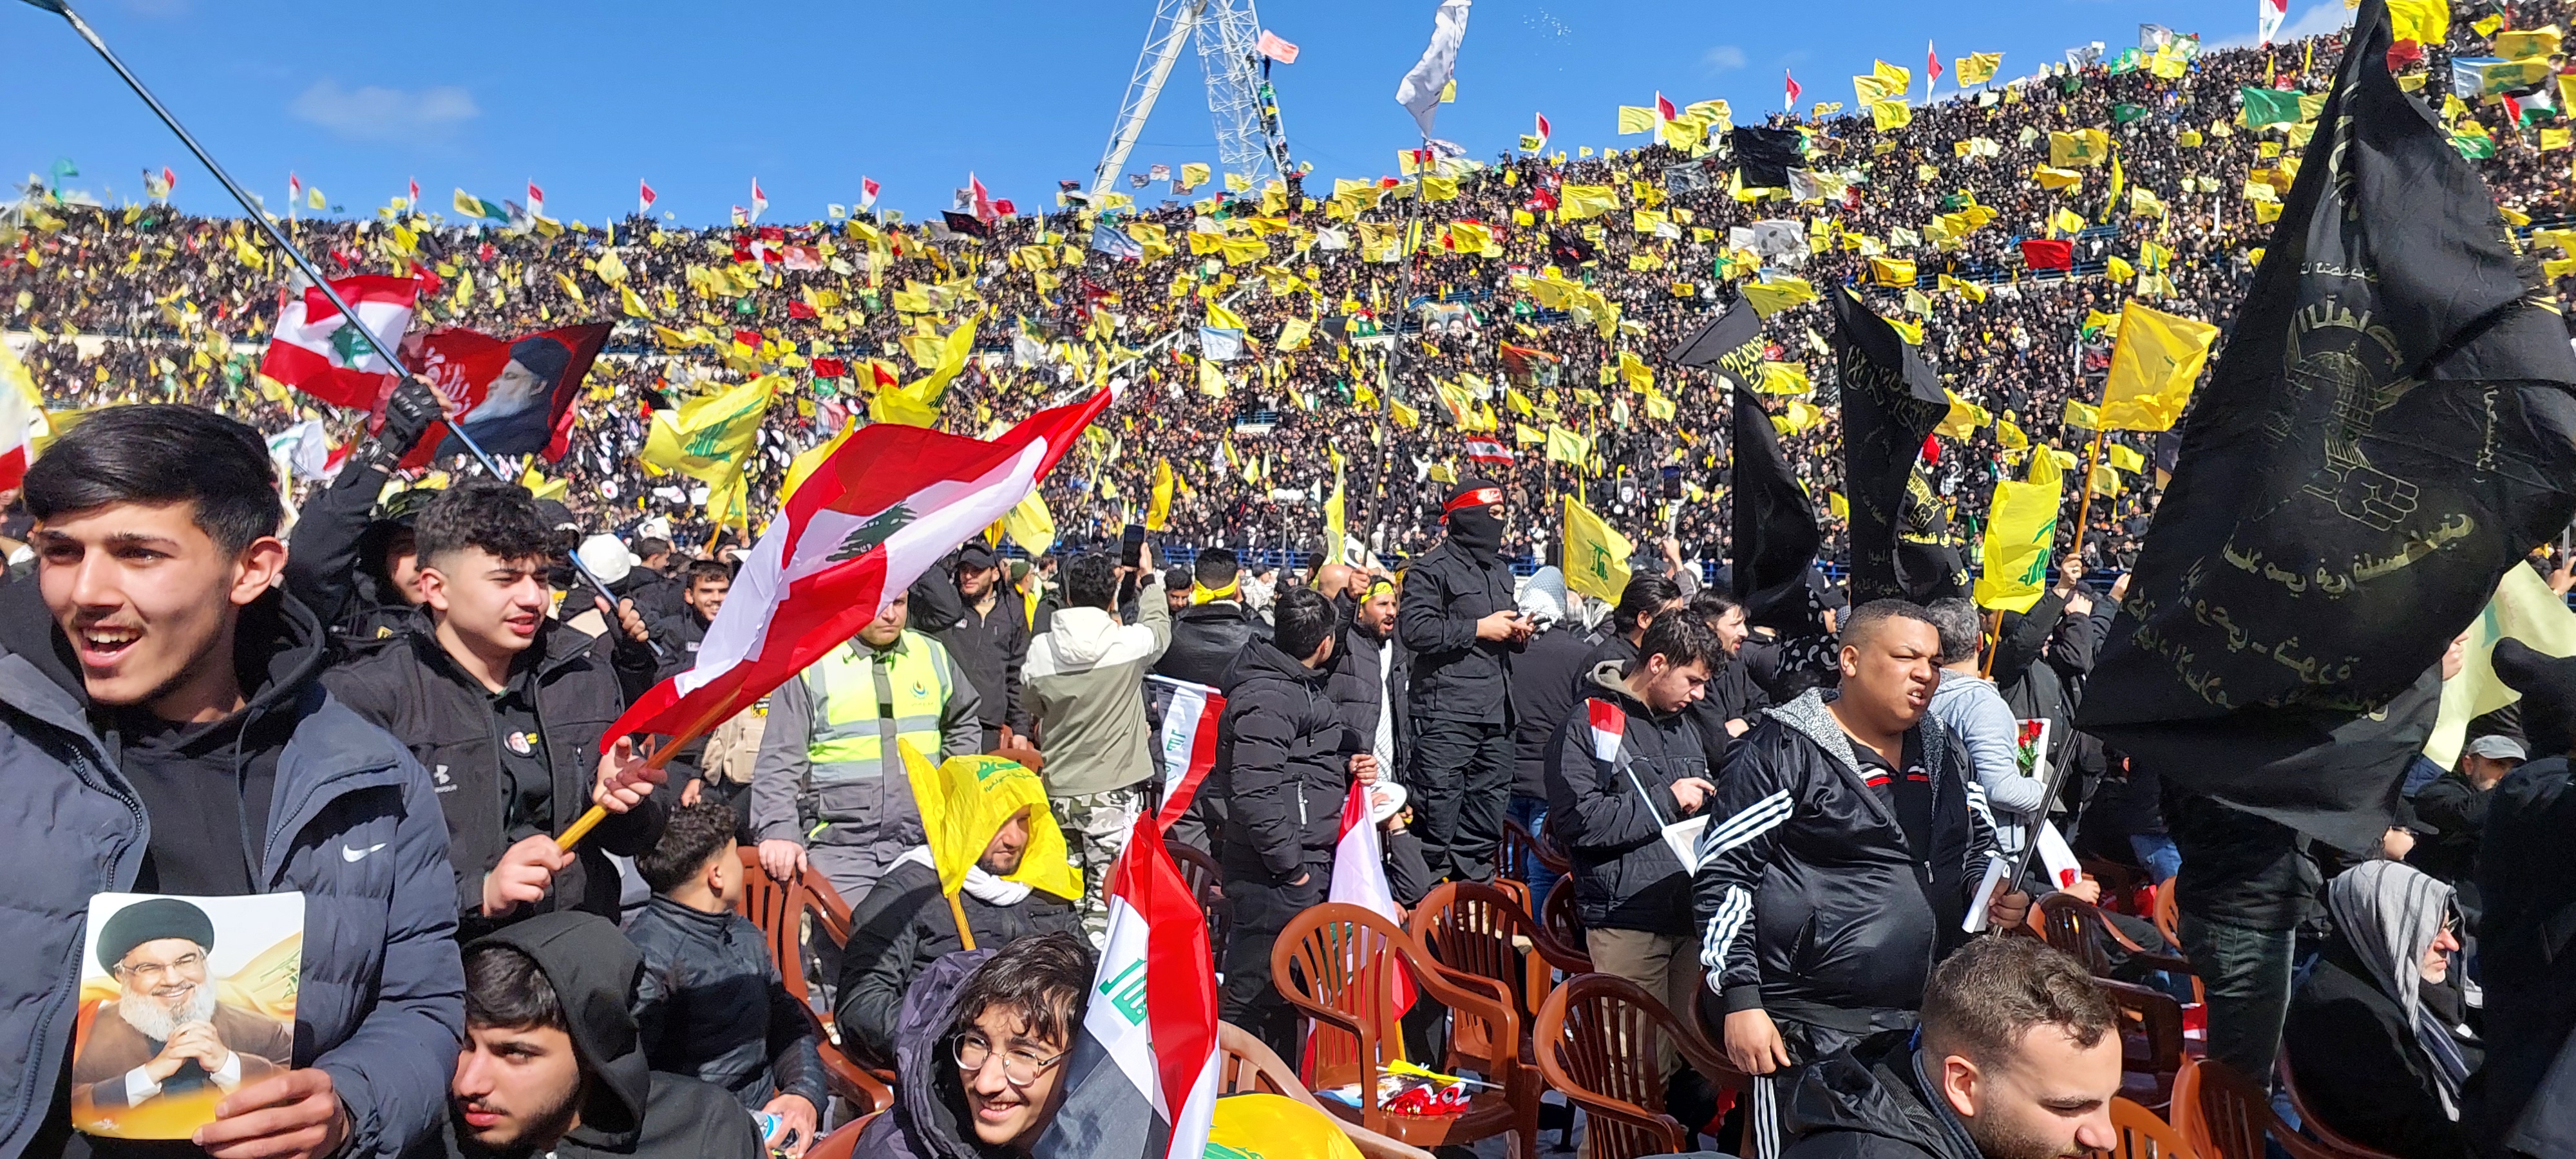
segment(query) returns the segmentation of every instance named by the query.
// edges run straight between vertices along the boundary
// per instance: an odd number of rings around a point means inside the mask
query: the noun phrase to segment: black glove
[[[426,434],[442,420],[442,412],[438,395],[419,377],[406,376],[388,399],[382,424],[376,438],[399,459],[414,450]]]

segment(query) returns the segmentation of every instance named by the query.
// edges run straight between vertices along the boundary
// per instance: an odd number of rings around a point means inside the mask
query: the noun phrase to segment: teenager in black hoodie
[[[642,967],[640,954],[615,926],[592,914],[560,911],[531,918],[469,944],[465,952],[467,1041],[453,1078],[446,1152],[450,1159],[614,1156],[623,1159],[760,1159],[764,1149],[751,1115],[725,1089],[690,1078],[649,1071],[629,1003]]]

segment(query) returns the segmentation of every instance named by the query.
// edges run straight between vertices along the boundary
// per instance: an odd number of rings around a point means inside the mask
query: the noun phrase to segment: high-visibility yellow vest
[[[941,715],[950,695],[950,666],[945,646],[931,638],[907,629],[894,647],[879,653],[855,641],[830,653],[802,672],[814,708],[808,741],[809,778],[815,787],[884,777],[890,761],[900,775],[899,755],[891,749],[895,739],[908,741],[927,758],[937,762],[942,746]]]

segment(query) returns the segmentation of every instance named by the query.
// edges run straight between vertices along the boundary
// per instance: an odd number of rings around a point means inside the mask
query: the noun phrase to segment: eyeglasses
[[[203,954],[189,953],[166,965],[154,961],[118,968],[119,973],[139,985],[147,987],[157,985],[166,974],[192,975],[204,965]]]
[[[1062,1060],[1064,1053],[1043,1059],[1023,1050],[1009,1050],[1001,1054],[1006,1081],[1013,1087],[1026,1088],[1032,1085],[1043,1071]],[[962,1072],[969,1074],[980,1073],[994,1054],[991,1046],[981,1035],[967,1034],[956,1038],[952,1051],[954,1060]]]

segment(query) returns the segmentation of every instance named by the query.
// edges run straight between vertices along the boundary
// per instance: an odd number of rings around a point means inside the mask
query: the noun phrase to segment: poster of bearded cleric
[[[91,899],[73,1063],[72,1122],[81,1132],[130,1139],[184,1139],[215,1118],[215,1107],[227,1093],[280,1072],[290,1064],[305,908],[301,893],[205,898],[103,893]]]

